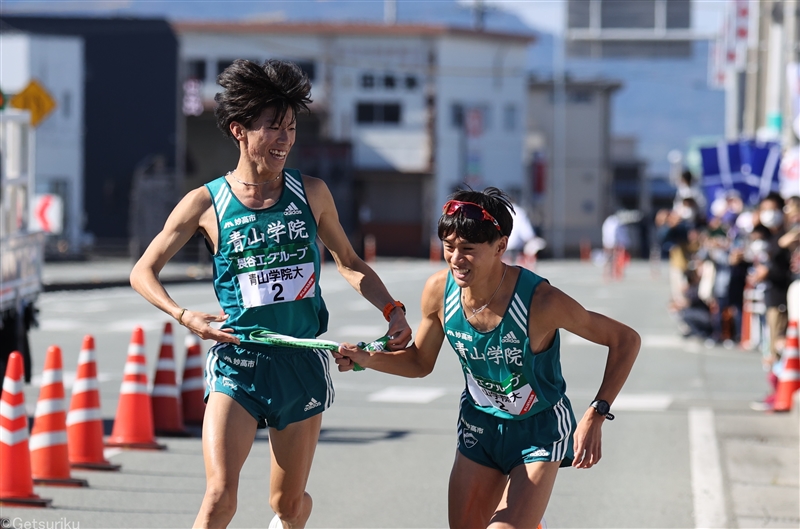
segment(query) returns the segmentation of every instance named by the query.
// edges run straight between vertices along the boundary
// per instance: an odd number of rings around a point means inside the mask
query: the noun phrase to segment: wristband
[[[392,311],[396,308],[400,308],[406,315],[406,309],[403,303],[395,300],[395,301],[386,304],[382,311],[383,315],[387,322],[390,321],[390,315]]]
[[[180,325],[184,325],[182,321],[182,318],[187,309],[185,308],[183,308],[180,313],[177,319],[177,320]]]

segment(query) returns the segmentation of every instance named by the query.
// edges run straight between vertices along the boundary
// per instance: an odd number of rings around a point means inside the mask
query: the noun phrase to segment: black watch
[[[609,420],[614,420],[615,416],[610,413],[610,406],[608,402],[604,400],[596,400],[591,403],[591,407],[595,409],[597,413],[603,416]]]

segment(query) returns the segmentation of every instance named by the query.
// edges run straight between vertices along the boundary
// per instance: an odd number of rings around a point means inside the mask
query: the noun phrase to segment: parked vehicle
[[[42,267],[44,260],[44,250],[45,234],[40,231],[32,231],[29,227],[30,210],[35,190],[35,171],[34,162],[35,134],[30,124],[30,114],[26,111],[3,108],[0,112],[0,314],[0,374],[4,374],[8,357],[12,351],[19,351],[24,357],[25,381],[30,383],[31,371],[31,354],[28,339],[28,331],[35,323],[36,311],[35,302],[42,289]]]

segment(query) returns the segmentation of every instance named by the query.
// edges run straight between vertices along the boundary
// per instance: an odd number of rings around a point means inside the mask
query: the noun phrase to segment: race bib
[[[308,245],[287,245],[279,247],[245,251],[231,261],[240,289],[244,308],[250,308],[314,297],[316,290],[316,279],[312,252]]]
[[[501,382],[478,376],[468,372],[466,376],[468,389],[476,404],[483,407],[492,407],[512,415],[524,415],[538,402],[538,398],[528,382],[521,373],[512,373],[508,378]]]

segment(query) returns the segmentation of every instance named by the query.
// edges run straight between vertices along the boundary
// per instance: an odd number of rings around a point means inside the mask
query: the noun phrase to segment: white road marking
[[[76,371],[63,371],[62,376],[63,384],[65,389],[68,390],[73,387],[76,375]],[[98,382],[102,382],[112,380],[115,378],[115,374],[104,372],[97,372],[97,378]],[[34,375],[31,380],[31,385],[41,387],[42,379],[42,375]],[[120,379],[120,375],[116,375],[116,379]]]
[[[691,479],[694,504],[695,527],[699,529],[723,528],[728,526],[723,488],[723,482],[719,451],[714,423],[714,411],[709,408],[690,408],[688,413],[689,427]]]
[[[50,318],[41,320],[38,328],[40,331],[59,332],[65,332],[80,329],[88,325],[87,323],[82,321],[62,319],[48,319]]]
[[[380,391],[370,394],[366,399],[371,402],[386,402],[426,404],[444,395],[447,392],[442,388],[408,387],[388,387]]]
[[[373,340],[382,336],[387,332],[387,327],[380,325],[345,325],[337,329],[334,329],[337,335],[352,337],[356,337],[361,341]]]
[[[124,451],[120,448],[104,448],[103,452],[104,458],[108,460],[119,454],[123,452]]]
[[[686,343],[683,338],[675,335],[642,335],[642,347],[663,348],[667,348],[682,349],[686,347]]]
[[[669,408],[674,399],[672,395],[666,394],[657,394],[620,394],[615,400],[612,407],[614,411],[620,410],[629,411],[663,411]]]
[[[100,331],[111,332],[124,332],[131,333],[136,326],[140,326],[146,331],[160,330],[164,328],[164,317],[158,317],[156,318],[143,318],[136,320],[121,320],[103,325]]]

